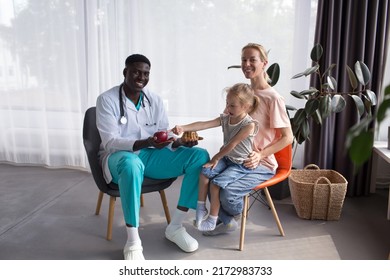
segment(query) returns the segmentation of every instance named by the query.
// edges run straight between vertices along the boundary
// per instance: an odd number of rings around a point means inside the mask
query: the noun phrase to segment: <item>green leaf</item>
[[[365,110],[366,114],[371,116],[372,114],[372,108],[371,110],[372,106],[371,103],[365,96],[366,95],[361,95],[364,96],[363,103],[364,103]]]
[[[301,128],[301,134],[304,139],[307,139],[309,136],[310,131],[309,126],[308,120],[306,119],[303,123],[302,121]]]
[[[386,86],[384,91],[385,97],[389,95],[390,95],[390,85],[389,85],[387,86]]]
[[[363,130],[366,131],[368,130],[368,126],[369,126],[371,121],[373,120],[372,116],[368,116],[363,118],[359,121],[353,126],[352,126],[347,134],[352,133],[354,137],[355,137],[360,134]]]
[[[349,129],[347,134],[346,141],[346,147],[348,150],[351,145],[352,140],[362,133],[362,131],[367,131],[368,129],[368,127],[373,119],[372,116],[368,116],[363,118]]]
[[[305,109],[304,109],[307,115],[309,116],[315,113],[319,106],[319,101],[316,99],[311,99],[307,101],[305,105]]]
[[[291,121],[292,131],[294,136],[297,137],[300,133],[300,124],[295,123],[293,118],[292,120],[289,121]]]
[[[300,95],[312,95],[313,93],[317,93],[318,91],[319,90],[315,88],[311,88],[307,90],[305,90],[300,92]]]
[[[298,144],[302,144],[306,139],[302,136],[301,135],[300,133],[296,133],[298,134],[294,135],[296,139],[296,141]]]
[[[237,68],[241,68],[241,66],[239,65],[231,65],[233,66],[229,66],[227,69]]]
[[[307,116],[306,111],[305,113],[304,109],[298,109],[294,116],[293,121],[293,123],[297,125],[299,127],[302,122],[306,120]]]
[[[273,86],[278,82],[280,74],[280,68],[278,64],[276,63],[275,63],[270,66],[269,66],[267,70],[267,74],[268,74],[271,80],[271,81],[270,85]]]
[[[355,74],[351,68],[347,65],[346,66],[346,67],[350,83],[351,86],[354,91],[358,86],[358,82]]]
[[[319,110],[315,110],[317,111],[311,116],[312,118],[317,124],[322,125],[322,120]]]
[[[295,91],[291,91],[290,94],[297,98],[302,99],[306,98],[299,93],[300,92]]]
[[[293,132],[297,142],[299,143],[297,144],[302,144],[303,142],[309,138],[309,131],[310,133],[308,121],[305,119],[299,126],[295,125],[293,125]]]
[[[327,76],[327,82],[329,86],[332,90],[335,90],[337,87],[337,82],[334,77],[330,76]]]
[[[323,49],[321,45],[322,44],[317,44],[312,48],[310,56],[313,61],[318,62],[321,58],[323,53]]]
[[[306,70],[302,73],[306,76],[310,75],[314,73],[318,70],[320,66],[318,64],[314,66],[306,69]]]
[[[294,136],[297,137],[298,134],[299,136],[299,124],[296,124],[293,120],[291,121],[292,131]]]
[[[303,73],[299,73],[293,76],[292,79],[298,78],[304,76],[304,73],[302,72]]]
[[[346,103],[346,102],[343,96],[339,95],[335,95],[332,97],[331,104],[331,108],[332,112],[336,113],[340,112],[345,109]]]
[[[377,100],[376,96],[374,92],[370,90],[366,90],[363,94],[371,104],[371,106],[373,106],[377,105]]]
[[[333,63],[324,71],[323,76],[323,77],[329,72],[337,65]]]
[[[326,95],[320,99],[319,109],[320,113],[322,119],[324,119],[330,115],[331,111],[331,99],[329,95]]]
[[[386,99],[382,101],[382,102],[379,106],[377,114],[377,118],[378,124],[382,122],[386,117],[386,113],[390,106],[390,99]]]
[[[364,131],[356,137],[352,139],[351,144],[351,145],[348,152],[349,154],[350,159],[357,165],[361,165],[365,162],[370,158],[373,145],[374,141],[374,133],[371,131]]]
[[[325,90],[329,89],[329,84],[327,83],[323,83],[322,86],[323,89]]]
[[[367,85],[369,82],[371,78],[371,74],[369,69],[368,68],[363,62],[357,61],[355,64],[355,71],[358,81],[363,85]]]
[[[365,111],[363,102],[359,96],[355,95],[351,95],[351,96],[354,101],[359,114],[359,118],[360,117],[363,115],[364,111]]]
[[[289,105],[285,105],[287,110],[290,111],[296,111],[297,109],[293,106]]]

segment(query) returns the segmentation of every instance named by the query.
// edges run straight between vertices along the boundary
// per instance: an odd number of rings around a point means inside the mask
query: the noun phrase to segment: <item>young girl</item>
[[[242,165],[243,161],[247,159],[249,154],[253,151],[253,139],[259,129],[257,123],[248,115],[257,108],[259,104],[259,98],[253,94],[254,92],[250,85],[239,83],[227,89],[226,106],[225,113],[212,120],[196,122],[181,126],[177,125],[171,130],[178,135],[187,131],[197,131],[215,127],[222,126],[224,140],[224,144],[218,153],[212,157],[210,161],[204,165],[199,180],[199,189],[198,202],[196,212],[195,226],[201,231],[210,231],[215,229],[220,205],[219,194],[220,188],[224,188],[229,184],[241,178],[252,171]],[[205,204],[208,191],[209,180],[211,180],[210,185],[210,214],[207,218],[208,211]]]

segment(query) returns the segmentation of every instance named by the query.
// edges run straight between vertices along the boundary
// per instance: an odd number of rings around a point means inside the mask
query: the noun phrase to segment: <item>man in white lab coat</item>
[[[176,139],[172,137],[161,143],[153,136],[155,132],[169,129],[168,117],[165,111],[161,97],[146,88],[149,79],[151,64],[148,58],[140,54],[129,55],[126,60],[123,72],[124,80],[122,84],[103,93],[98,97],[96,109],[97,119],[97,125],[102,141],[99,155],[103,168],[106,181],[117,183],[119,188],[128,237],[124,250],[124,258],[131,260],[144,259],[142,243],[138,231],[141,188],[144,176],[157,179],[171,178],[184,175],[181,187],[179,200],[171,222],[165,230],[166,238],[176,244],[185,252],[192,252],[198,249],[198,242],[188,234],[182,224],[188,210],[196,208],[197,200],[199,175],[202,165],[209,161],[209,156],[206,150],[196,147],[197,141],[184,143],[180,138]]]

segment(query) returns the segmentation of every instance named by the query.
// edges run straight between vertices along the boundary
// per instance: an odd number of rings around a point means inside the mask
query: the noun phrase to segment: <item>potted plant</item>
[[[347,136],[346,145],[350,159],[358,166],[366,162],[370,158],[372,150],[374,140],[374,136],[375,132],[373,128],[373,122],[377,122],[378,130],[381,123],[385,118],[387,112],[390,107],[390,85],[386,85],[384,92],[384,97],[375,114],[367,117],[349,129]]]
[[[346,70],[348,74],[351,90],[348,92],[337,92],[337,80],[331,74],[332,70],[337,64],[332,64],[322,73],[319,62],[323,54],[323,49],[320,44],[316,44],[311,51],[310,57],[312,61],[312,66],[300,73],[293,76],[292,79],[314,75],[318,81],[319,87],[311,87],[302,91],[291,91],[291,95],[297,98],[306,100],[304,108],[298,109],[292,119],[292,126],[294,137],[299,144],[310,138],[309,120],[313,119],[316,123],[321,125],[324,120],[333,113],[337,113],[343,111],[346,105],[346,98],[352,98],[356,106],[360,118],[364,124],[372,117],[371,107],[377,105],[376,94],[366,87],[371,79],[371,73],[367,66],[361,61],[356,62],[353,69],[346,64]]]

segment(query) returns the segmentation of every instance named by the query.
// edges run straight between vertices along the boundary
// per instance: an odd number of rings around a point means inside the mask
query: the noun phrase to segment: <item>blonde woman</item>
[[[241,53],[241,68],[244,75],[249,80],[255,95],[259,97],[261,101],[256,110],[250,113],[251,117],[258,122],[259,132],[254,139],[254,149],[243,163],[246,168],[257,170],[257,173],[249,173],[239,180],[228,185],[224,188],[220,190],[220,207],[216,229],[203,233],[206,235],[216,235],[231,232],[237,229],[237,220],[242,212],[243,208],[243,196],[250,192],[252,188],[272,177],[277,167],[277,162],[273,154],[283,149],[286,146],[292,143],[293,139],[290,122],[287,114],[283,97],[272,87],[268,83],[268,76],[266,72],[266,67],[268,63],[267,51],[262,45],[251,43],[243,47]]]

